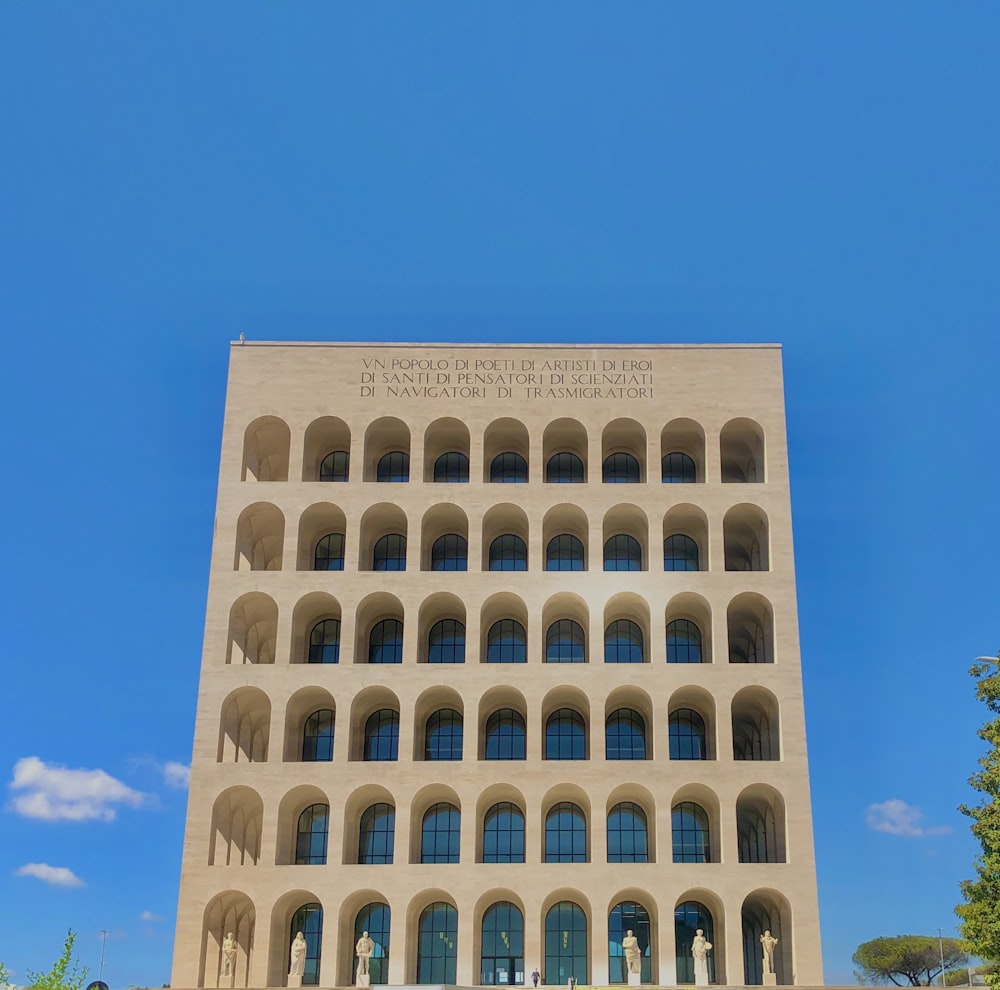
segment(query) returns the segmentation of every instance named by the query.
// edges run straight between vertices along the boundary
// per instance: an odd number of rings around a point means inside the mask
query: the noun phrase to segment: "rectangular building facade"
[[[232,346],[173,970],[173,987],[288,986],[292,940],[303,931],[302,982],[327,987],[353,984],[356,940],[370,932],[374,984],[529,985],[536,967],[544,984],[627,982],[621,939],[631,929],[640,943],[642,983],[693,983],[691,944],[699,927],[710,941],[709,976],[717,984],[767,983],[760,941],[767,929],[778,939],[773,966],[778,984],[820,985],[822,972],[797,620],[780,348],[776,346],[551,346],[247,343]]]

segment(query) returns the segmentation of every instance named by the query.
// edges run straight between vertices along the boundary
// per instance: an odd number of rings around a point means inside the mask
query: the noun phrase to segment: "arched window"
[[[737,804],[737,835],[739,851],[739,863],[776,863],[784,861],[784,857],[780,850],[778,828],[773,808],[765,801],[759,800],[755,801],[739,800]]]
[[[698,544],[690,537],[682,534],[674,534],[667,537],[664,541],[664,571],[698,571],[700,567]]]
[[[545,743],[545,760],[586,760],[586,727],[582,714],[570,708],[561,708],[552,713],[546,722]]]
[[[355,945],[366,931],[375,946],[368,962],[370,983],[374,985],[383,985],[388,983],[388,968],[390,948],[391,910],[385,902],[373,902],[364,906],[356,916],[354,930]],[[357,986],[357,958],[355,956],[352,973],[352,982]]]
[[[545,862],[550,863],[573,862],[587,862],[587,846],[586,819],[584,813],[576,804],[569,802],[560,802],[552,807],[546,816],[545,835]],[[552,976],[547,970],[546,975],[547,981]]]
[[[294,862],[298,865],[324,865],[327,860],[327,845],[329,826],[329,807],[325,804],[312,804],[300,813],[297,824],[295,854]]]
[[[438,538],[432,546],[431,555],[431,571],[466,571],[468,567],[468,551],[467,540],[459,534],[447,534]]]
[[[546,467],[546,483],[582,483],[586,482],[584,464],[580,457],[570,452],[559,452],[549,458]]]
[[[681,802],[672,808],[672,833],[673,861],[681,863],[710,863],[710,840],[708,816],[701,806],[692,802]]]
[[[527,548],[523,539],[513,534],[505,534],[495,538],[491,543],[489,551],[489,571],[527,571]]]
[[[456,807],[448,803],[441,802],[431,806],[424,815],[422,824],[421,845],[421,864],[437,863],[458,863],[460,848],[460,812]]]
[[[380,865],[393,863],[394,847],[395,812],[394,806],[387,803],[376,803],[367,808],[361,816],[359,830],[358,863],[362,865]]]
[[[465,627],[463,623],[454,619],[442,619],[433,625],[428,633],[427,658],[427,663],[464,663],[466,642],[465,635]]]
[[[382,709],[372,714],[367,720],[365,726],[364,749],[363,760],[368,761],[396,761],[398,757],[399,714],[391,709]]]
[[[314,555],[314,571],[342,571],[344,567],[344,547],[345,539],[343,534],[333,533],[322,537],[317,543]]]
[[[321,462],[319,474],[319,480],[325,482],[347,482],[349,478],[349,467],[350,455],[348,451],[335,451],[326,455]]]
[[[621,708],[611,713],[606,720],[606,760],[647,760],[646,736],[645,721],[639,713],[627,708]]]
[[[704,760],[708,758],[705,720],[697,711],[689,708],[681,708],[672,712],[669,717],[669,743],[671,760]]]
[[[524,985],[524,925],[523,916],[519,908],[510,902],[504,901],[492,905],[484,914],[481,929],[481,963],[480,984],[487,986]]]
[[[409,482],[409,454],[401,451],[395,451],[386,454],[380,458],[377,466],[376,477],[376,482]]]
[[[374,545],[372,561],[372,571],[406,571],[406,537],[400,534],[387,534],[379,539]]]
[[[691,952],[692,943],[699,928],[708,942],[715,942],[713,919],[710,912],[702,903],[695,901],[687,901],[678,905],[675,911],[675,932],[676,978],[678,984],[694,984],[695,980],[693,958]],[[715,953],[710,951],[707,955],[708,976],[710,983],[716,983],[715,966]],[[761,947],[755,946],[755,952],[759,953]]]
[[[618,534],[608,539],[604,546],[604,571],[642,571],[642,549],[638,539],[626,534]]]
[[[526,756],[526,732],[524,717],[514,709],[502,708],[492,713],[487,720],[484,751],[486,760],[524,760]]]
[[[640,952],[640,979],[643,984],[653,983],[652,974],[650,944],[650,921],[648,913],[642,905],[633,901],[625,901],[616,905],[609,914],[608,925],[609,959],[609,978],[611,983],[627,983],[629,975],[622,942],[630,931],[636,939]]]
[[[525,824],[523,812],[511,802],[501,802],[494,805],[486,812],[483,825],[483,863],[525,863]]]
[[[641,628],[633,620],[619,619],[611,622],[608,626],[605,633],[605,663],[643,663],[645,659],[644,654],[644,638]]]
[[[545,663],[586,663],[585,635],[583,629],[576,621],[568,619],[560,619],[550,625],[547,632]]]
[[[668,663],[703,663],[701,630],[694,622],[686,619],[676,619],[669,622],[666,629],[666,650]]]
[[[585,555],[583,543],[576,537],[570,534],[560,534],[549,540],[546,549],[546,571],[585,571]]]
[[[503,619],[496,622],[490,627],[487,637],[487,663],[526,663],[526,635],[524,627],[517,620],[509,619]]]
[[[431,714],[426,721],[424,759],[428,761],[458,761],[462,760],[463,742],[463,719],[459,712],[449,709],[441,709]]]
[[[302,762],[317,762],[332,761],[333,757],[335,714],[333,710],[327,709],[322,709],[314,712],[307,718],[304,726],[301,756]]]
[[[604,483],[639,483],[641,479],[641,470],[638,460],[632,454],[621,452],[609,455],[603,462],[602,479]]]
[[[671,452],[662,457],[662,483],[695,483],[697,479],[697,470],[695,462],[689,455],[679,452]]]
[[[545,920],[545,951],[544,974],[546,984],[564,986],[570,978],[583,987],[589,983],[588,964],[589,957],[587,921],[583,910],[575,903],[563,901],[556,904],[547,912]]]
[[[435,902],[424,909],[420,916],[418,924],[416,984],[456,984],[457,935],[458,917],[456,909],[445,902]]]
[[[391,618],[381,620],[374,625],[369,635],[368,663],[373,664],[397,664],[402,663],[403,640],[403,624],[401,620]]]
[[[291,944],[298,932],[302,932],[307,944],[302,977],[302,986],[315,986],[319,984],[323,920],[323,911],[320,904],[313,902],[301,906],[294,914],[290,926],[288,948],[286,957],[290,958]]]
[[[327,619],[319,622],[314,626],[310,634],[308,663],[338,663],[340,647],[340,619]]]
[[[492,459],[490,470],[490,483],[528,483],[528,466],[524,457],[514,452],[503,452]]]
[[[640,806],[632,802],[623,802],[614,806],[608,814],[607,829],[608,862],[616,863],[625,862],[648,862],[648,850],[647,821],[645,813]]]
[[[462,452],[449,452],[441,455],[435,460],[433,478],[434,482],[447,483],[469,483],[469,458]]]

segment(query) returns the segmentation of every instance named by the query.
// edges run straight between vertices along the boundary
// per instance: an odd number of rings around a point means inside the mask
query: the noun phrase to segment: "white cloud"
[[[173,761],[167,761],[163,767],[163,774],[166,785],[173,788],[182,789],[188,789],[190,778],[190,767],[184,764]]]
[[[866,811],[866,822],[869,828],[890,834],[912,837],[916,837],[945,834],[951,830],[948,826],[925,827],[921,825],[924,814],[922,810],[899,799],[894,798],[883,802],[870,805]]]
[[[15,812],[25,817],[51,821],[82,821],[93,820],[112,821],[116,815],[116,804],[138,807],[147,801],[148,796],[131,788],[102,770],[72,769],[44,762],[33,755],[15,763],[13,779],[9,786],[15,793],[12,803]]]
[[[146,922],[158,922],[163,920],[163,917],[148,910],[145,910],[140,913],[139,920]]]
[[[15,870],[15,876],[31,876],[51,885],[65,887],[83,887],[86,883],[69,869],[65,867],[54,867],[44,863],[29,863]]]

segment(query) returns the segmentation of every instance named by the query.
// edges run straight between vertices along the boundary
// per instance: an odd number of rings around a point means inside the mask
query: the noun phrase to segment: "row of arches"
[[[604,514],[600,535],[592,531],[587,514],[577,506],[566,503],[552,507],[543,516],[541,545],[531,551],[529,518],[520,506],[506,503],[490,507],[475,528],[481,536],[480,560],[470,559],[470,524],[465,510],[453,503],[439,503],[426,511],[420,521],[419,533],[411,541],[409,520],[402,507],[387,501],[367,507],[355,530],[340,507],[329,501],[306,507],[299,519],[295,567],[299,570],[341,570],[402,571],[408,568],[429,571],[464,571],[478,567],[486,571],[524,571],[537,568],[546,571],[644,571],[660,569],[659,548],[662,544],[662,569],[669,572],[709,570],[709,521],[703,509],[688,503],[672,506],[663,516],[659,533],[653,532],[646,511],[634,504],[618,504]],[[281,570],[283,565],[285,517],[274,503],[257,502],[244,509],[237,522],[234,564],[235,570]],[[729,508],[723,519],[724,568],[728,571],[769,571],[769,527],[767,514],[758,506],[744,502]],[[599,540],[596,561],[590,543]],[[539,557],[532,568],[533,553]]]
[[[465,982],[486,986],[527,985],[535,968],[546,986],[566,986],[567,982],[625,984],[628,978],[620,942],[630,930],[639,941],[642,984],[687,985],[695,983],[690,945],[699,928],[715,947],[709,957],[709,979],[712,984],[763,984],[760,937],[767,930],[778,939],[774,960],[777,984],[793,984],[792,913],[788,899],[770,887],[747,893],[730,911],[712,890],[700,887],[681,892],[667,904],[664,918],[657,899],[647,891],[628,888],[615,892],[601,912],[579,889],[559,888],[530,910],[519,895],[506,887],[483,893],[466,915],[446,889],[431,888],[400,904],[376,889],[361,889],[345,900],[330,925],[320,897],[306,887],[284,893],[269,911],[269,933],[257,933],[257,911],[249,895],[232,889],[216,895],[205,908],[199,986],[221,986],[222,941],[231,934],[238,950],[233,985],[244,987],[260,984],[266,975],[267,986],[285,986],[292,941],[301,931],[307,943],[302,985],[354,985],[357,963],[353,947],[366,931],[374,944],[369,966],[372,984],[452,984]],[[253,958],[256,945],[266,956],[259,962]]]
[[[316,866],[338,862],[346,865],[435,864],[470,862],[489,864],[550,863],[718,863],[723,861],[722,828],[735,830],[735,858],[740,864],[786,863],[785,802],[774,786],[757,782],[740,791],[727,821],[717,794],[707,785],[690,783],[676,789],[658,830],[656,799],[642,785],[622,784],[609,797],[599,833],[589,794],[572,784],[553,787],[535,811],[514,785],[492,785],[477,800],[472,832],[463,828],[462,800],[452,788],[436,783],[419,791],[399,818],[403,841],[397,844],[397,804],[391,792],[380,785],[363,785],[346,797],[341,822],[332,821],[330,800],[323,788],[314,784],[295,786],[279,801],[274,862],[279,865]],[[220,793],[213,807],[208,865],[247,866],[261,863],[264,803],[256,789],[240,784]],[[330,835],[340,835],[339,850]]]
[[[654,705],[648,693],[634,686],[618,688],[605,699],[603,747],[591,739],[590,725],[600,717],[583,691],[574,687],[557,687],[543,696],[540,713],[542,759],[671,760],[714,760],[718,758],[716,698],[702,687],[690,685],[676,689],[667,700],[667,754],[654,752]],[[335,760],[392,761],[400,759],[401,706],[396,695],[388,688],[370,687],[356,695],[346,716],[346,741],[337,735],[337,704],[327,689],[311,685],[294,693],[286,704],[282,756],[284,762],[327,762]],[[412,725],[413,761],[524,760],[528,751],[528,709],[523,695],[514,688],[494,688],[481,697],[472,745],[465,741],[465,701],[453,688],[436,687],[422,693],[414,705]],[[270,698],[259,688],[244,686],[233,691],[222,704],[218,753],[218,762],[264,762],[268,755],[271,715]],[[738,690],[730,704],[733,760],[771,761],[781,759],[779,705],[773,693],[758,684]]]
[[[513,418],[498,419],[485,428],[481,444],[473,445],[468,426],[457,418],[445,417],[428,424],[417,447],[422,453],[424,482],[465,483],[473,476],[492,483],[526,483],[532,480],[531,458],[541,456],[544,480],[550,483],[582,483],[588,481],[590,457],[601,456],[601,480],[607,483],[641,483],[647,480],[647,465],[660,461],[660,477],[664,483],[697,483],[706,481],[706,433],[700,424],[690,419],[674,419],[659,431],[659,444],[636,419],[619,418],[602,427],[599,448],[591,449],[591,439],[584,424],[566,417],[552,421],[542,431],[541,450],[534,450],[527,426]],[[328,415],[312,422],[304,432],[302,454],[302,481],[345,482],[352,480],[395,482],[410,481],[410,458],[414,446],[409,425],[395,417],[382,417],[369,424],[355,444],[346,421]],[[262,416],[248,424],[243,435],[242,480],[288,481],[290,472],[291,430],[286,422],[277,416]],[[765,480],[765,445],[763,428],[753,420],[739,417],[724,424],[717,437],[721,481],[758,483]],[[352,467],[352,447],[361,464],[360,470]],[[481,469],[472,465],[472,458],[481,459]]]
[[[542,606],[540,621],[532,622],[526,601],[513,593],[491,595],[471,618],[479,626],[470,630],[466,603],[453,593],[441,592],[427,596],[417,610],[416,637],[405,622],[406,612],[399,598],[385,591],[364,596],[353,614],[345,614],[337,598],[325,592],[311,592],[297,601],[292,616],[290,663],[419,663],[559,663],[563,662],[650,663],[656,658],[670,664],[713,664],[713,612],[707,598],[689,591],[671,597],[663,612],[663,624],[654,644],[651,611],[646,598],[631,592],[618,593],[606,601],[602,614],[594,616],[583,597],[567,591],[552,596]],[[277,655],[278,605],[264,592],[249,592],[231,606],[225,663],[274,664]],[[769,600],[754,591],[735,595],[727,606],[725,661],[736,664],[775,663],[774,616]],[[591,648],[595,639],[601,648]]]

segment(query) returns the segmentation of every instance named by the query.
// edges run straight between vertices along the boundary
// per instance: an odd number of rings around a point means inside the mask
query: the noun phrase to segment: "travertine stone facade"
[[[645,984],[693,982],[689,941],[700,926],[713,944],[710,977],[719,984],[762,983],[759,935],[773,931],[778,984],[819,985],[822,975],[796,608],[780,350],[773,346],[511,346],[245,343],[232,348],[172,983],[173,987],[284,987],[295,929],[306,931],[305,984],[350,985],[359,931],[371,928],[373,983],[529,984],[534,967],[548,984],[624,982],[621,929],[637,930]],[[228,933],[237,945],[233,977],[221,976]]]

